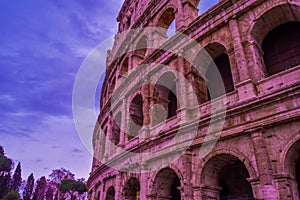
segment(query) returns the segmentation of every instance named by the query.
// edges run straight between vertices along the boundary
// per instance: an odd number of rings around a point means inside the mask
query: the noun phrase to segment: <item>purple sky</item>
[[[72,92],[75,76],[81,64],[90,51],[104,40],[114,35],[117,30],[116,16],[124,0],[74,0],[70,1],[60,0],[32,0],[28,1],[20,0],[12,0],[8,1],[0,1],[1,10],[0,15],[0,66],[1,70],[0,79],[0,145],[4,146],[7,154],[16,163],[20,161],[22,165],[23,178],[26,179],[32,171],[36,178],[50,174],[51,170],[63,167],[72,171],[78,177],[83,177],[87,178],[91,168],[91,156],[82,144],[75,129],[72,113]],[[200,3],[200,14],[211,4],[215,4],[217,0]]]
[[[1,69],[0,80],[0,145],[3,145],[8,156],[16,163],[21,160],[24,180],[32,171],[36,178],[50,173],[52,169],[64,167],[72,171],[78,177],[87,177],[91,167],[91,157],[82,144],[76,132],[72,116],[72,92],[75,76],[83,60],[93,48],[97,46],[100,42],[116,33],[117,28],[116,17],[123,0],[74,0],[70,1],[58,0],[32,0],[28,1],[20,0],[12,0],[8,1],[0,1],[1,10],[0,15],[0,65]]]

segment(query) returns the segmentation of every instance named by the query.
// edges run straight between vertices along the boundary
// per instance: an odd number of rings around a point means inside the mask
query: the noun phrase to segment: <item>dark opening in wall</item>
[[[107,192],[105,200],[115,200],[115,191],[114,187],[109,187],[108,191]]]
[[[288,22],[277,27],[270,32],[268,34],[265,38],[262,45],[262,49],[264,53],[264,60],[266,68],[267,74],[269,76],[285,70],[300,64],[300,22]]]
[[[131,139],[137,135],[138,131],[142,128],[144,119],[143,116],[143,99],[141,94],[139,94],[135,96],[130,104],[129,109],[129,115],[130,115],[128,131],[128,139]]]

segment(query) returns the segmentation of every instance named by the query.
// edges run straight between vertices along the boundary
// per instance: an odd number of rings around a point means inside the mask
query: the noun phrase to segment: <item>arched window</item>
[[[293,144],[289,149],[286,155],[284,163],[285,168],[285,172],[287,172],[289,177],[294,177],[290,180],[289,181],[289,186],[288,186],[292,192],[292,199],[296,199],[300,198],[300,140],[299,140]]]
[[[147,36],[142,36],[144,37],[141,37],[137,44],[136,45],[136,46],[133,57],[133,66],[137,67],[138,66],[143,62],[146,55],[147,49]]]
[[[208,161],[208,162],[204,168],[201,175],[201,179],[206,188],[210,188],[212,190],[208,193],[207,191],[201,191],[205,198],[204,199],[209,197],[218,199],[222,200],[235,199],[241,199],[250,200],[254,199],[253,197],[252,188],[250,184],[246,179],[250,177],[247,169],[242,161],[231,155],[226,154],[222,154],[216,156]]]
[[[198,5],[198,15],[200,15],[206,12],[208,9],[212,7],[220,1],[218,0],[200,0],[200,1]]]
[[[120,134],[121,118],[121,113],[118,113],[113,120],[112,131],[112,141],[111,141],[114,145],[118,145],[120,141]]]
[[[300,22],[288,22],[277,27],[270,32],[265,38],[262,45],[262,49],[264,53],[264,60],[266,68],[267,74],[269,76],[285,70],[300,64]]]
[[[161,33],[162,37],[166,38],[170,37],[174,35],[174,31],[168,32],[167,29],[172,29],[176,30],[175,16],[174,9],[172,8],[168,8],[161,16],[158,22],[158,24],[157,26],[165,29],[166,30]]]
[[[108,191],[107,192],[105,200],[115,200],[115,191],[114,187],[109,187]]]
[[[128,200],[135,200],[139,199],[140,195],[140,186],[139,181],[135,178],[130,178],[126,183],[124,187],[124,191],[123,194],[125,199]]]
[[[160,77],[156,83],[155,87],[155,91],[157,99],[156,104],[158,105],[153,108],[158,108],[154,110],[152,110],[152,115],[151,119],[152,121],[152,125],[158,124],[166,119],[172,118],[172,117],[176,116],[176,114],[178,107],[177,95],[176,88],[176,78],[174,74],[170,72],[167,72]]]
[[[206,77],[202,77],[206,80],[207,92],[201,92],[203,95],[207,94],[206,100],[210,100],[219,97],[225,93],[223,92],[228,93],[234,90],[234,86],[233,81],[230,64],[229,58],[227,54],[224,46],[218,43],[213,43],[208,45],[198,53],[194,61],[193,60],[193,65],[198,69],[204,71],[203,75]],[[205,90],[201,85],[200,89]]]
[[[127,56],[124,61],[122,63],[120,71],[120,75],[123,76],[127,75],[128,71],[129,63],[129,59]]]
[[[109,90],[109,94],[108,98],[110,98],[112,95],[114,91],[116,83],[116,79],[114,76],[113,79],[110,84]]]
[[[144,119],[143,116],[143,99],[141,94],[139,94],[135,96],[131,102],[129,108],[129,114],[130,116],[128,128],[128,138],[129,140],[136,136],[139,130],[142,128]]]
[[[179,177],[177,175],[172,169],[168,168],[163,168],[165,169],[160,170],[156,177],[155,178],[154,183],[154,187],[153,187],[159,198],[164,199],[177,200],[181,200],[180,186],[181,186]]]

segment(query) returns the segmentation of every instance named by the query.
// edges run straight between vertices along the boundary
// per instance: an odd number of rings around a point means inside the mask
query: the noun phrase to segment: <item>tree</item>
[[[34,184],[34,177],[32,173],[31,173],[28,178],[27,181],[26,185],[23,192],[23,199],[26,200],[30,200],[32,195]]]
[[[20,199],[20,195],[16,192],[17,191],[11,190],[8,194],[4,196],[2,200],[19,200]]]
[[[58,184],[64,179],[68,179],[73,180],[75,179],[75,175],[71,172],[70,171],[65,169],[66,168],[60,168],[62,169],[58,169],[52,170],[52,172],[49,176],[50,180],[57,184]]]
[[[0,198],[1,200],[3,196],[4,197],[9,191],[10,177],[10,173],[6,173],[8,174],[5,174],[1,176],[0,177]]]
[[[33,200],[43,200],[45,196],[45,192],[47,187],[47,182],[45,177],[44,176],[42,177],[37,181],[37,185],[33,196]]]
[[[11,171],[12,163],[11,159],[10,159],[4,155],[4,152],[2,147],[1,146],[2,150],[1,148],[0,151],[3,153],[0,153],[0,176],[1,176],[6,173],[9,173]]]
[[[11,189],[17,192],[18,192],[22,182],[21,171],[21,166],[20,162],[19,162],[15,171],[13,175],[13,176],[11,184]]]
[[[79,181],[67,179],[63,180],[62,179],[60,186],[59,184],[59,189],[63,194],[67,193],[70,194],[71,198],[71,200],[75,200],[77,195],[80,195],[86,192],[87,191],[86,186],[85,184]]]
[[[4,157],[4,150],[3,146],[0,145],[0,155],[3,155]]]
[[[3,147],[1,145],[0,147],[0,199],[6,195],[9,191],[10,177],[10,173],[12,166],[12,160],[5,156],[5,152]]]
[[[48,188],[46,194],[46,200],[53,200],[53,194],[54,192],[51,186],[49,187]]]

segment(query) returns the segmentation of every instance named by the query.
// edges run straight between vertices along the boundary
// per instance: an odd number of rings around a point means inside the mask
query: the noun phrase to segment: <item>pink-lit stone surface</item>
[[[88,181],[89,199],[112,200],[138,199],[145,200],[167,199],[179,200],[238,199],[299,199],[299,191],[298,187],[300,175],[299,171],[300,143],[300,102],[299,98],[300,74],[300,40],[293,38],[298,45],[298,52],[293,52],[299,64],[268,77],[261,47],[265,37],[275,28],[290,21],[300,22],[300,1],[270,0],[222,0],[199,17],[197,7],[199,2],[192,0],[142,0],[137,3],[132,0],[126,0],[118,16],[119,32],[129,29],[148,26],[166,26],[175,17],[177,30],[198,41],[214,59],[222,53],[228,54],[234,90],[226,94],[227,113],[222,133],[214,148],[203,158],[199,158],[199,151],[209,124],[211,109],[203,79],[193,72],[191,65],[178,57],[169,57],[166,53],[157,54],[152,48],[142,53],[131,52],[114,62],[110,62],[113,56],[122,44],[123,39],[116,37],[114,47],[109,53],[107,63],[107,71],[101,95],[101,110],[95,132],[94,142],[95,156],[91,173]],[[111,94],[115,87],[133,87],[134,81],[126,85],[121,81],[126,78],[126,73],[152,56],[156,61],[167,60],[166,64],[183,74],[192,85],[200,102],[198,106],[178,105],[177,116],[154,123],[149,108],[158,103],[168,112],[167,96],[161,97],[159,89],[155,89],[155,85],[147,85],[143,74],[137,75],[136,80],[145,80],[145,85],[139,88],[129,97],[125,94],[120,95],[118,102],[110,102]],[[189,149],[178,159],[162,169],[142,170],[138,173],[119,171],[106,166],[104,162],[117,161],[122,168],[130,165],[131,159],[120,158],[120,152],[105,145],[105,138],[112,140],[120,147],[129,151],[151,152],[163,149],[174,136],[181,116],[188,128],[196,115],[200,115],[197,135]],[[130,124],[130,112],[131,116],[144,119],[138,133],[147,136],[143,138],[130,138],[126,133]],[[166,36],[154,33],[147,39],[148,43],[164,44],[167,40]],[[187,90],[177,85],[176,92],[189,100],[190,96]],[[120,127],[114,128],[112,111],[122,115],[118,123]],[[158,80],[164,71],[157,70],[147,78]],[[130,101],[138,94],[142,96],[143,102]],[[138,35],[129,46],[134,42],[138,43],[142,37]],[[168,160],[168,157],[160,157],[155,161]],[[211,101],[222,101],[221,97]],[[143,116],[137,113],[141,108]]]

